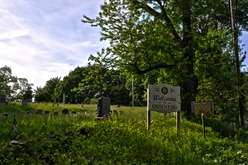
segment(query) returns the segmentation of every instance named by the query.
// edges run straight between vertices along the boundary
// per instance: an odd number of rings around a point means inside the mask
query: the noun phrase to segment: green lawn
[[[173,114],[168,115],[152,112],[152,125],[149,131],[146,130],[146,107],[122,107],[112,106],[113,114],[113,118],[102,121],[95,120],[95,113],[96,105],[85,105],[82,107],[79,105],[63,105],[55,106],[51,104],[33,104],[28,106],[12,105],[4,106],[0,106],[0,164],[112,164],[196,164],[248,164],[248,143],[237,141],[227,138],[219,138],[219,134],[208,128],[206,133],[207,139],[203,138],[201,126],[182,119],[180,135],[177,137],[175,126],[175,119]],[[55,114],[51,112],[46,114],[26,113],[32,110],[55,111],[62,111],[65,107],[72,112],[77,112],[69,115]],[[13,125],[14,115],[17,122],[17,131],[13,131]],[[19,144],[13,144],[13,139],[17,140]],[[8,112],[8,116],[2,114]]]

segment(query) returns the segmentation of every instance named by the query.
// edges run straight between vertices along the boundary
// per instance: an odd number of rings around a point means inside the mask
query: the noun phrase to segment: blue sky
[[[0,0],[0,55],[0,67],[7,65],[11,67],[14,75],[21,77],[25,77],[36,86],[43,86],[48,79],[58,76],[62,77],[66,75],[77,66],[82,66],[87,64],[87,60],[90,54],[93,54],[99,50],[105,45],[99,41],[100,37],[99,29],[90,27],[90,26],[81,22],[81,19],[83,15],[94,17],[98,14],[100,7],[104,0],[21,0]],[[248,50],[248,33],[244,33],[242,40],[242,44],[246,44],[246,50]]]
[[[103,0],[28,0],[0,0],[0,51],[0,66],[8,65],[12,68],[13,74],[19,77],[25,77],[36,86],[43,86],[49,78],[59,76],[63,77],[65,75],[71,70],[77,66],[86,65],[89,54],[93,54],[104,46],[104,43],[99,41],[100,37],[99,30],[81,22],[82,15],[85,15],[95,17],[98,13]]]

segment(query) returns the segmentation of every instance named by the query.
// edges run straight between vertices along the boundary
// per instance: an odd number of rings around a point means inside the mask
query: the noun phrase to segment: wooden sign
[[[148,94],[149,106],[148,108],[152,111],[163,112],[161,113],[170,112],[179,112],[181,109],[180,91],[180,87],[168,85],[166,84],[162,84],[158,85],[149,85],[148,88]]]
[[[205,114],[203,115],[208,115],[212,113],[213,113],[214,109],[214,105],[213,102],[206,101],[196,102],[192,101],[194,102],[191,102],[191,109],[194,114],[198,115]]]

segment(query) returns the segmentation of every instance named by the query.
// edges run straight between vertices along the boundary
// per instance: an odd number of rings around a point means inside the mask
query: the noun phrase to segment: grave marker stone
[[[6,104],[7,103],[7,99],[6,96],[2,95],[0,95],[0,104]]]
[[[108,97],[101,97],[98,99],[97,111],[97,115],[98,119],[100,117],[108,117],[110,112],[110,98]]]
[[[27,105],[27,104],[32,102],[32,99],[26,99],[22,100],[21,104],[22,102],[22,105]]]

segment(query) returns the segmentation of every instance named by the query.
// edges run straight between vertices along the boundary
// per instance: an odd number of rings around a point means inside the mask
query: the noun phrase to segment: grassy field
[[[173,114],[166,115],[154,112],[152,112],[152,125],[149,131],[146,130],[146,107],[122,107],[112,106],[113,114],[111,119],[99,121],[95,120],[96,112],[96,105],[64,105],[42,104],[33,104],[26,106],[14,104],[10,105],[0,105],[0,164],[112,164],[198,164],[248,164],[248,143],[243,142],[227,138],[220,138],[219,134],[208,127],[206,131],[206,138],[203,138],[201,125],[182,119],[180,135],[177,137],[175,125],[175,118]],[[63,115],[62,110],[66,108],[70,111],[70,115]]]

